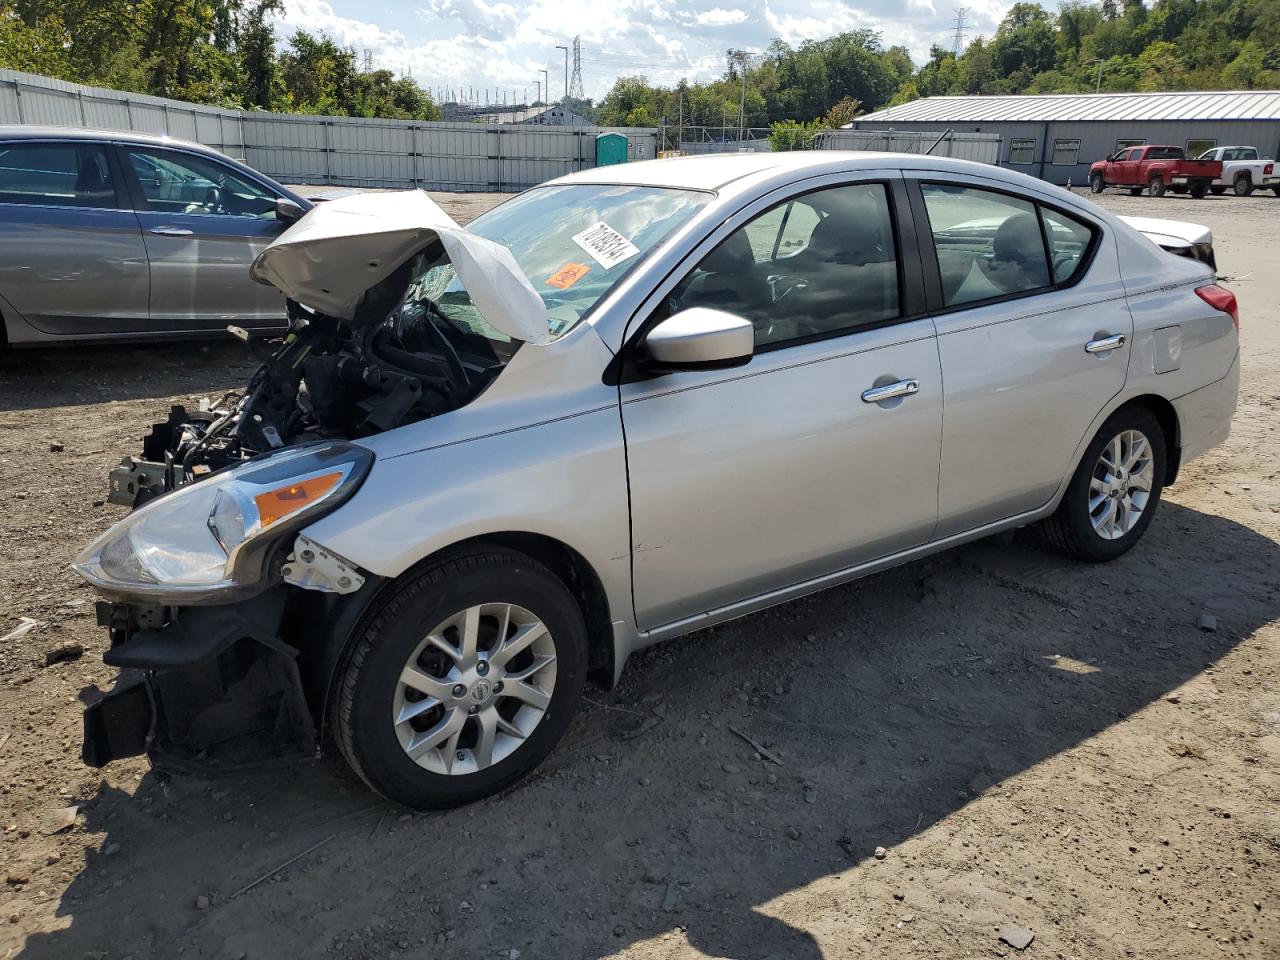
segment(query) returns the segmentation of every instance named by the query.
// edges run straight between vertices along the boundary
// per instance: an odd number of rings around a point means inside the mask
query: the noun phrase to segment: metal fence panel
[[[595,136],[614,131],[627,135],[631,160],[653,159],[657,154],[657,129],[645,128],[558,127],[535,124],[488,125],[460,122],[419,122],[236,111],[80,85],[24,73],[0,69],[0,122],[128,130],[193,140],[220,150],[283,182],[378,187],[418,187],[437,190],[516,191],[551,178],[595,165]]]

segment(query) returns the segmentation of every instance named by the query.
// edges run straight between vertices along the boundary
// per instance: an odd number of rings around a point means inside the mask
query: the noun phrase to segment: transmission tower
[[[368,73],[372,71],[372,54],[370,48],[365,48],[363,52],[363,57],[361,67],[361,73]]]
[[[572,71],[568,89],[568,98],[579,100],[584,99],[584,93],[581,69],[581,38],[575,35],[572,46]]]
[[[953,53],[956,57],[960,56],[964,48],[964,35],[967,15],[971,12],[971,8],[962,7],[954,9],[956,15],[955,20],[953,47]]]

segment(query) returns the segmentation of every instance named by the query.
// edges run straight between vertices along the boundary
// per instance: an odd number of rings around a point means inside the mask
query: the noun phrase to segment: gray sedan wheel
[[[567,727],[582,691],[587,665],[587,640],[583,617],[572,594],[554,573],[528,556],[502,548],[482,547],[444,557],[392,587],[358,637],[342,671],[335,728],[340,748],[353,769],[377,792],[413,808],[453,807],[498,792],[524,776],[549,753]]]
[[[1114,559],[1133,547],[1148,528],[1160,500],[1166,463],[1166,442],[1163,429],[1154,414],[1144,406],[1119,409],[1103,424],[1082,458],[1054,515],[1041,525],[1047,541],[1080,560],[1096,562]]]

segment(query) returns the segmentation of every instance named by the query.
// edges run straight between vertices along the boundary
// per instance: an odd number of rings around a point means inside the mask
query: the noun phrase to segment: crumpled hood
[[[318,204],[256,256],[249,273],[255,280],[275,286],[290,298],[324,314],[346,320],[353,320],[355,308],[364,293],[437,238],[441,241],[459,279],[484,319],[499,331],[515,339],[538,345],[552,340],[546,306],[506,247],[462,229],[421,190],[353,194]]]

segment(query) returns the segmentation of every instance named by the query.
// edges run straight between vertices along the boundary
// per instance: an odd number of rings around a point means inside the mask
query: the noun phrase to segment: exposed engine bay
[[[438,239],[365,293],[351,320],[336,319],[288,300],[288,331],[280,341],[251,340],[241,329],[230,328],[262,362],[242,392],[231,392],[195,411],[174,405],[166,421],[154,425],[143,443],[141,458],[126,457],[109,477],[109,501],[131,507],[211,473],[283,447],[314,440],[358,439],[454,410],[474,399],[500,372],[520,344],[487,325],[460,284]]]

